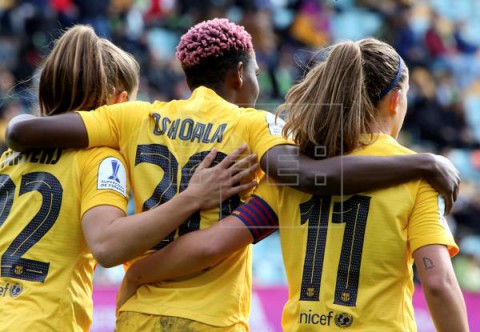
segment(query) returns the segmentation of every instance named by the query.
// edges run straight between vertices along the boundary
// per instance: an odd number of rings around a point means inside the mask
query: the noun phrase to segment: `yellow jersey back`
[[[220,162],[224,157],[243,144],[247,144],[260,160],[265,152],[275,145],[290,143],[281,136],[281,125],[276,124],[274,115],[267,112],[241,108],[222,99],[214,91],[204,87],[198,87],[189,99],[154,103],[132,102],[103,107],[93,112],[80,112],[88,132],[90,146],[107,146],[119,149],[129,163],[132,185],[137,212],[145,211],[165,202],[181,191],[185,190],[194,171],[203,158],[215,147],[218,151],[216,162]],[[164,282],[140,287],[135,295],[120,310],[150,314],[181,317],[217,326],[228,326],[241,323],[247,326],[251,291],[251,248],[247,247],[234,254],[215,267],[194,277],[185,280]],[[241,197],[236,196],[222,203],[219,208],[195,213],[179,228],[153,249],[160,249],[177,237],[192,231],[209,227],[231,213],[240,203]],[[259,172],[256,176],[259,181],[263,173]]]
[[[113,205],[126,212],[127,196],[127,178],[123,159],[118,152],[107,148],[77,151],[57,149],[53,150],[34,150],[20,153],[9,150],[4,153],[0,160],[0,253],[1,257],[0,286],[0,331],[88,331],[92,321],[92,281],[95,262],[87,246],[82,232],[81,217],[86,211],[98,205]]]
[[[444,217],[442,199],[425,181],[419,180],[384,189],[347,196],[312,196],[263,180],[249,201],[233,212],[248,226],[256,240],[272,230],[261,228],[279,223],[282,250],[289,288],[289,297],[283,312],[282,323],[284,331],[340,331],[346,328],[350,331],[416,331],[412,302],[413,286],[413,252],[420,247],[431,244],[445,244],[453,257],[458,250]],[[374,143],[351,154],[357,155],[388,156],[414,153],[401,146],[390,136],[379,134]]]

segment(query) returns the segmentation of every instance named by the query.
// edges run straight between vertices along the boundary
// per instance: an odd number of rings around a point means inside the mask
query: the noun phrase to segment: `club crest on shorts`
[[[110,157],[102,161],[99,167],[97,185],[97,189],[102,190],[113,190],[118,192],[127,197],[126,187],[127,189],[126,180],[126,171],[125,167],[121,161],[116,158]]]

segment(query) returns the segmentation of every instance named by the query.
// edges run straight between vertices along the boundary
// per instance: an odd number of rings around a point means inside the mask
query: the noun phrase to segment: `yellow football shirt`
[[[218,149],[217,162],[243,144],[247,144],[260,160],[264,153],[272,147],[281,144],[289,144],[281,135],[281,126],[275,123],[273,114],[267,112],[241,108],[224,100],[213,91],[204,87],[198,87],[189,99],[154,103],[132,102],[103,107],[93,112],[79,112],[86,126],[89,137],[89,146],[107,146],[119,149],[128,162],[137,212],[142,212],[165,202],[186,188],[191,175],[204,156],[214,147]],[[188,280],[164,282],[140,287],[136,294],[120,310],[160,315],[181,317],[217,326],[228,326],[240,323],[247,326],[251,291],[251,246],[237,252],[215,267]],[[221,204],[219,208],[195,213],[177,230],[154,248],[159,249],[185,233],[208,227],[231,213],[240,203],[240,197],[234,197]],[[258,172],[257,179],[264,174]]]
[[[117,150],[105,148],[86,150],[34,150],[21,153],[8,150],[0,158],[0,253],[1,257],[0,286],[0,331],[88,331],[92,320],[92,281],[95,262],[88,248],[82,232],[81,217],[87,210],[99,205],[112,205],[126,212],[127,198],[127,173],[123,159]]]
[[[420,247],[431,244],[441,244],[447,246],[452,256],[459,252],[443,215],[443,200],[423,179],[384,189],[347,196],[311,196],[263,179],[249,201],[234,212],[251,230],[256,241],[271,232],[277,222],[279,223],[282,249],[289,289],[289,298],[284,308],[282,322],[285,331],[341,331],[348,327],[348,331],[416,331],[412,304],[413,284],[413,252]],[[374,143],[351,154],[358,155],[388,156],[414,153],[400,145],[391,136],[379,135]]]

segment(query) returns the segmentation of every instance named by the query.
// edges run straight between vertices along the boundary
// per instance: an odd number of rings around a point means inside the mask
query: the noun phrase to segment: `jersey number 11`
[[[370,203],[370,196],[355,195],[345,201],[334,203],[332,214],[332,224],[339,224],[346,223],[337,273],[334,300],[335,304],[346,306],[356,306],[361,261],[363,249],[364,238]],[[300,301],[320,301],[320,290],[329,222],[329,215],[331,200],[331,196],[315,196],[307,202],[300,204],[301,221],[302,225],[308,222],[308,236],[300,296]]]

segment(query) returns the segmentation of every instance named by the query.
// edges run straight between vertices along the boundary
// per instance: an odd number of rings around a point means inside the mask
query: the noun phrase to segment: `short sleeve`
[[[81,171],[82,198],[81,209],[81,216],[90,209],[100,205],[108,205],[117,207],[126,213],[129,194],[130,191],[128,179],[128,172],[125,161],[118,151],[108,148],[96,148],[83,151],[78,159],[79,167]]]
[[[245,203],[239,206],[232,214],[241,220],[251,233],[255,243],[256,243],[273,233],[278,229],[279,222],[278,215],[278,206],[276,197],[280,195],[278,186],[273,185],[264,178],[260,183],[252,196],[247,199]]]
[[[421,181],[417,192],[413,210],[408,225],[408,241],[411,253],[424,246],[436,244],[445,245],[448,249],[451,258],[458,253],[459,249],[448,226],[444,213],[444,209],[445,205],[442,197],[425,181]]]
[[[280,118],[276,118],[274,114],[264,111],[248,110],[242,124],[247,131],[248,139],[248,144],[252,151],[258,155],[259,161],[268,150],[275,146],[289,144],[294,145],[293,141],[288,140],[282,136],[282,130],[285,122]]]
[[[88,147],[110,147],[119,150],[121,135],[130,135],[139,128],[139,123],[142,119],[140,112],[152,104],[141,102],[127,102],[113,105],[105,106],[99,108],[93,111],[80,111],[78,112],[82,119],[87,130],[89,142]]]

